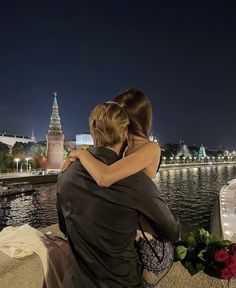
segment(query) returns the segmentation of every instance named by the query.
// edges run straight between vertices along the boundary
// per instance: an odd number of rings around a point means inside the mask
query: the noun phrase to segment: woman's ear
[[[123,143],[127,138],[128,140],[128,131],[125,131],[123,135]]]

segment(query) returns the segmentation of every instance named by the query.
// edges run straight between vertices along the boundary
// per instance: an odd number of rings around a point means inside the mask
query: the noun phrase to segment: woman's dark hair
[[[115,97],[114,101],[118,103],[122,108],[124,108],[127,113],[129,117],[130,123],[128,127],[128,131],[133,134],[139,136],[148,138],[152,123],[152,108],[151,104],[149,100],[141,91],[134,89],[130,89],[126,91],[125,91],[117,96]]]

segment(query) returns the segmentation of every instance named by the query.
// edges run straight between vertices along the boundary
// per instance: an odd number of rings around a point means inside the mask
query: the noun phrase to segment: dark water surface
[[[230,179],[236,178],[236,165],[226,165],[224,166],[214,166],[183,168],[163,170],[158,173],[155,181],[162,194],[174,213],[178,215],[182,225],[182,230],[184,234],[190,231],[196,231],[199,227],[203,227],[209,230],[211,211],[217,196],[222,186],[226,184]],[[36,228],[45,226],[57,223],[57,215],[55,203],[56,193],[56,184],[45,184],[41,185],[37,185],[38,191],[30,195],[13,196],[4,198],[0,198],[0,229],[9,226],[21,225],[27,223]]]
[[[236,165],[213,166],[195,167],[167,170],[163,170],[158,173],[155,182],[160,189],[164,198],[167,202],[171,209],[180,219],[183,235],[191,231],[197,231],[201,226],[209,231],[212,210],[222,186],[226,184],[230,180],[236,177]]]

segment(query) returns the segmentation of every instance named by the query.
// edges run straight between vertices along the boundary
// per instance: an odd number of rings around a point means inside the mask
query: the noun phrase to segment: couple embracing
[[[162,198],[153,180],[159,167],[161,152],[159,145],[150,141],[148,136],[152,121],[152,109],[149,99],[140,91],[131,89],[119,95],[112,102],[108,102],[97,105],[90,114],[89,120],[90,132],[93,138],[94,146],[88,150],[74,150],[66,161],[58,178],[57,193],[57,204],[60,230],[67,236],[70,251],[68,267],[65,272],[63,283],[63,288],[129,288],[154,287],[161,262],[157,260],[160,255],[159,250],[168,251],[170,263],[173,259],[173,251],[170,243],[179,239],[179,224]]]

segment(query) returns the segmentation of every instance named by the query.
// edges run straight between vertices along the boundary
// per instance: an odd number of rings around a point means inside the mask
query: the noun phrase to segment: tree
[[[63,151],[64,158],[67,158],[70,152],[69,149],[64,146],[64,153]]]
[[[199,147],[198,147],[194,145],[195,146],[190,146],[188,147],[192,155],[192,157],[198,157],[199,151]]]
[[[164,156],[168,158],[170,157],[174,157],[177,153],[179,146],[179,144],[175,144],[167,143],[164,147],[162,151],[163,151],[162,154],[162,156]]]
[[[8,154],[9,154],[10,149],[8,145],[2,142],[0,142],[0,151],[5,153]]]
[[[7,169],[11,161],[9,153],[10,152],[10,148],[4,143],[0,142],[0,172],[7,172]]]
[[[27,142],[29,143],[25,143],[24,146],[24,156],[27,157],[32,157],[31,150],[34,145],[36,145],[36,143],[32,142]]]
[[[12,148],[12,156],[15,158],[20,158],[24,157],[24,144],[21,142],[15,142],[15,143]]]
[[[33,143],[33,144],[30,148],[30,156],[35,157],[46,157],[47,153],[47,149],[46,144],[40,143]]]

